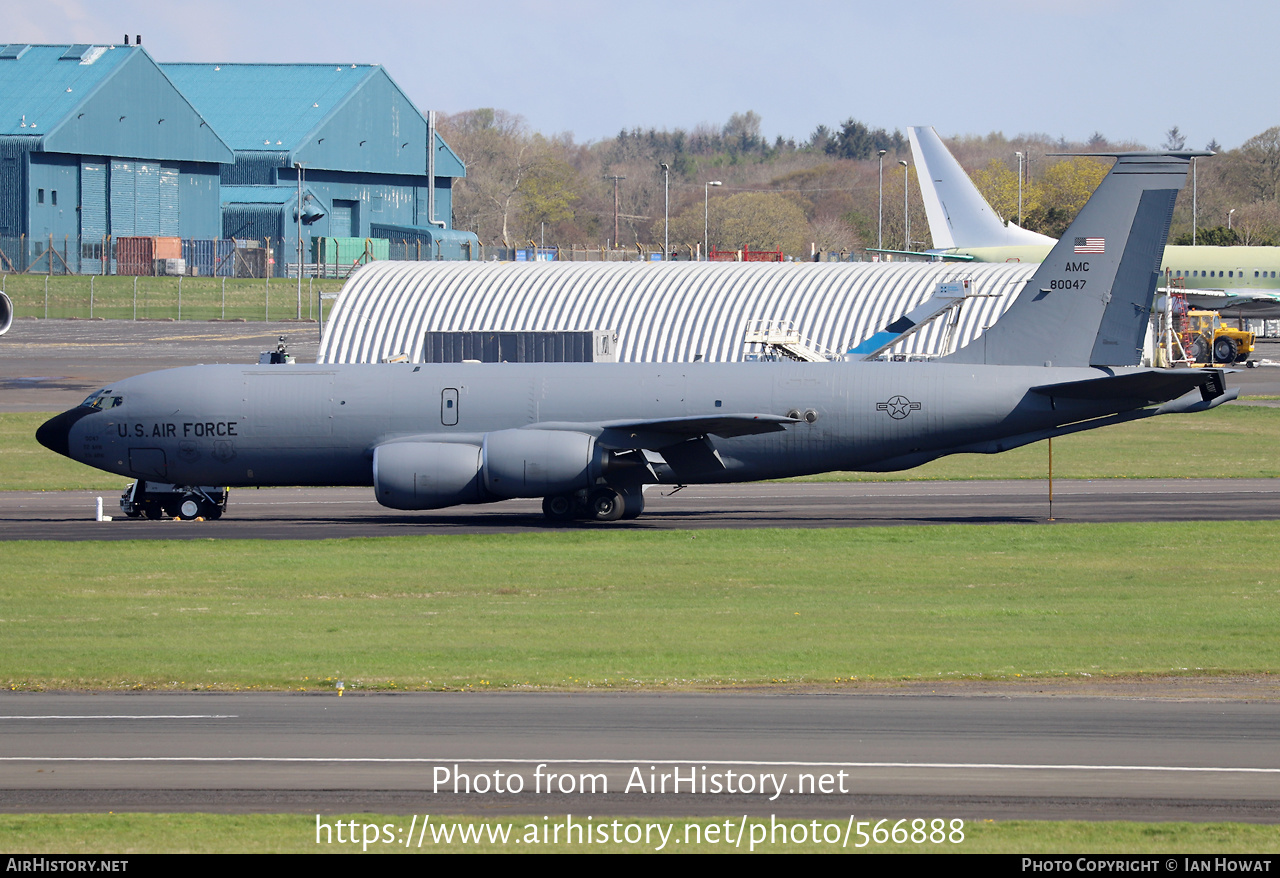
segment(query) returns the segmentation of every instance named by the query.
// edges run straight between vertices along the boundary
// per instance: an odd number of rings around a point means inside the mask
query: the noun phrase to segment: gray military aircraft
[[[644,485],[750,481],[839,470],[897,471],[955,453],[997,453],[1044,439],[1162,414],[1207,410],[1234,398],[1220,369],[1137,368],[1174,202],[1194,152],[1114,154],[1116,164],[1009,311],[971,344],[935,362],[875,362],[684,364],[526,364],[246,366],[194,366],[147,374],[117,382],[39,427],[41,444],[75,460],[134,479],[188,486],[183,518],[221,512],[200,486],[371,485],[380,504],[396,509],[423,510],[521,497],[541,499],[548,518],[614,520],[641,514]]]

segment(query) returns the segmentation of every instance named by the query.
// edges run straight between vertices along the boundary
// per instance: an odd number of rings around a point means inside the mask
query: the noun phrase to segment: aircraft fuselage
[[[919,363],[835,363],[687,364],[519,364],[299,366],[284,367],[198,366],[146,374],[117,382],[108,391],[116,404],[96,409],[83,407],[61,415],[68,457],[123,476],[192,485],[370,485],[373,449],[387,443],[407,440],[481,445],[486,434],[520,427],[601,435],[607,422],[755,413],[796,419],[778,431],[727,438],[710,434],[706,440],[724,465],[674,473],[658,465],[661,481],[702,482],[741,481],[843,470],[900,470],[981,442],[998,451],[1000,440],[1146,405],[1148,400],[1057,400],[1028,390],[1037,385],[1102,377],[1103,370]]]

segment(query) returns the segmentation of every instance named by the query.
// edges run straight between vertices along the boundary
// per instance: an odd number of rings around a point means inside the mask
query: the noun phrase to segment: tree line
[[[690,130],[628,129],[605,141],[578,144],[571,134],[546,135],[531,130],[522,117],[500,109],[484,108],[441,117],[441,133],[467,165],[467,176],[454,185],[454,225],[490,244],[663,249],[665,197],[669,190],[669,237],[671,249],[684,255],[702,249],[704,237],[718,249],[780,250],[793,258],[807,258],[812,251],[856,251],[882,244],[888,249],[925,249],[932,246],[907,139],[901,132],[870,127],[852,117],[835,126],[818,125],[806,140],[762,137],[760,116],[752,111],[734,114],[722,125],[702,124]],[[1098,132],[1081,144],[1037,134],[1005,138],[1003,133],[951,138],[946,144],[1002,219],[1018,222],[1018,152],[1023,152],[1022,226],[1059,237],[1110,167],[1105,159],[1053,157],[1051,153],[1144,149],[1139,143],[1111,142]],[[1279,125],[1245,142],[1240,148],[1196,161],[1197,243],[1271,244],[1280,239],[1280,129]],[[1178,198],[1171,235],[1191,243],[1191,184]],[[1162,147],[1185,148],[1185,137],[1172,125]]]

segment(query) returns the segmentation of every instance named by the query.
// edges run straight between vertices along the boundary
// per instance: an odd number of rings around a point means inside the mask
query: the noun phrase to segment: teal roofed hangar
[[[246,204],[252,203],[254,226],[275,226],[286,247],[297,234],[296,198],[280,200],[277,219],[269,221],[265,215],[271,200],[257,189],[264,186],[297,191],[301,174],[306,203],[304,237],[369,237],[376,225],[440,231],[452,228],[452,180],[466,175],[463,164],[381,66],[362,64],[257,64],[179,63],[162,65],[165,72],[235,153],[233,162],[222,169],[221,184],[228,189],[223,198],[223,235],[230,237],[246,223]]]
[[[220,234],[218,211],[221,167],[234,160],[232,151],[141,46],[77,44],[44,45],[10,44],[0,47],[0,237],[100,240],[107,236],[160,235],[208,237]]]

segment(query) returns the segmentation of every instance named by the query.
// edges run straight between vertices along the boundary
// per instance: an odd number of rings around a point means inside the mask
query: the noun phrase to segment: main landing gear
[[[543,512],[549,520],[561,522],[580,519],[604,522],[635,519],[643,512],[644,504],[643,493],[640,487],[624,491],[605,486],[586,491],[549,496],[543,499]]]

